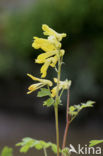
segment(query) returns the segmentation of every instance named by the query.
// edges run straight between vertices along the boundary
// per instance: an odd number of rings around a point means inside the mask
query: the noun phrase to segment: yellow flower
[[[53,44],[50,40],[36,37],[34,37],[34,42],[32,43],[32,47],[36,48],[34,49],[39,49],[40,48],[46,52],[47,52],[51,51],[56,50],[55,44],[54,46]]]
[[[54,50],[56,51],[52,51],[40,54],[41,55],[38,55],[37,59],[34,61],[37,63],[45,63],[46,59],[50,58],[50,57],[54,56],[54,60],[56,59],[57,61],[58,59],[57,60],[58,50]],[[64,50],[60,50],[60,56],[63,56],[65,52]],[[54,62],[55,61],[53,61],[53,62]]]
[[[40,79],[31,75],[32,74],[27,74],[31,79],[35,81],[39,81],[39,83],[33,84],[28,87],[29,92],[28,90],[27,94],[29,94],[34,91],[40,88],[46,86],[44,85],[52,86],[52,82],[49,80],[44,79]]]
[[[71,81],[69,80],[70,81],[66,80],[64,81],[60,81],[59,84],[59,90],[64,89],[64,90],[69,88],[71,85]],[[52,97],[55,97],[56,95],[57,90],[57,86],[56,86],[51,90],[52,94]],[[54,78],[54,82],[57,83],[57,78]]]
[[[56,56],[52,57],[52,63],[50,65],[51,67],[55,67],[58,60],[58,57],[55,55]]]
[[[57,40],[58,39],[54,37],[56,36],[49,36],[48,39],[55,47],[56,49],[60,49],[61,47],[61,43]]]
[[[44,31],[44,35],[53,36],[59,41],[61,41],[63,37],[66,37],[66,34],[64,33],[60,33],[62,34],[58,33],[45,24],[43,26],[42,24],[42,28]]]
[[[61,39],[67,35],[63,33],[61,34],[57,33],[57,32],[50,28],[46,25],[42,25],[42,28],[44,32],[44,35],[48,35],[48,38],[46,39],[35,37],[34,36],[34,41],[32,45],[32,47],[36,48],[34,49],[38,49],[40,48],[45,51],[45,52],[39,55],[35,61],[37,63],[43,64],[40,71],[41,71],[42,75],[41,77],[44,77],[42,78],[46,77],[47,73],[47,70],[49,66],[54,67],[56,66],[56,64],[60,58],[61,57],[64,55],[65,52],[62,48],[61,50],[61,45],[60,41],[63,40]]]
[[[43,53],[39,55],[38,56],[36,60],[36,63],[45,63],[45,60],[50,57],[57,54],[57,50],[53,51],[51,51],[49,52]]]
[[[42,77],[41,75],[42,78],[46,77],[48,68],[49,66],[54,67],[55,67],[58,60],[57,51],[50,51],[52,52],[48,52],[40,54],[35,61],[37,63],[44,63],[41,68],[40,72],[42,73]],[[63,56],[65,52],[64,50],[60,50],[60,56]]]
[[[57,55],[58,51],[56,50],[57,51],[53,51],[40,54],[35,61],[37,63],[44,63],[43,66],[42,65],[40,72],[41,70],[42,76],[40,77],[44,77],[42,78],[46,77],[47,73],[47,70],[49,66],[54,67],[55,67],[56,64],[58,60],[58,56]],[[60,56],[63,56],[65,52],[64,50],[60,50]]]
[[[44,64],[41,68],[40,72],[42,73],[42,77],[41,75],[42,78],[46,77],[47,74],[47,70],[52,60],[52,58],[49,58],[48,60],[47,58]]]
[[[57,89],[57,86],[55,87],[51,90],[52,95],[51,93],[51,96],[54,97],[56,96]],[[60,91],[60,88],[59,89]]]
[[[41,78],[42,76],[42,78],[46,77],[48,68],[50,66],[55,67],[55,65],[57,61],[57,56],[53,56],[55,57],[51,57],[45,60],[45,62],[42,66],[40,71],[42,74]]]

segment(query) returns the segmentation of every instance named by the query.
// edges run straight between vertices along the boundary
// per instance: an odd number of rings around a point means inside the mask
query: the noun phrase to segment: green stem
[[[78,111],[76,115],[71,118],[70,123],[77,117],[80,111]]]
[[[43,148],[44,152],[44,156],[47,156],[47,152],[45,148]]]
[[[58,53],[58,74],[57,78],[58,76],[57,81],[57,90],[55,102],[54,108],[55,110],[55,115],[56,129],[56,135],[57,149],[57,156],[59,156],[59,126],[58,115],[58,111],[59,97],[59,85],[60,79],[61,67],[61,63],[60,56]]]
[[[56,107],[55,105],[55,115],[56,127],[56,135],[57,147],[57,156],[59,156],[59,130],[58,117],[58,106]]]
[[[59,93],[59,85],[61,72],[61,63],[60,56],[58,56],[58,69],[57,82],[57,87],[56,100],[56,105],[58,105],[58,101]],[[59,55],[59,54],[58,53],[58,55]]]
[[[61,92],[59,97],[61,98],[62,95],[64,91],[64,87]]]

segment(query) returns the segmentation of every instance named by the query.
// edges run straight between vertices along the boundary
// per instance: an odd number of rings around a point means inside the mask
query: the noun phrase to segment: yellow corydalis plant
[[[56,69],[57,74],[57,78],[58,79],[54,78],[54,82],[57,83],[57,87],[56,85],[51,91],[50,88],[52,86],[52,82],[48,80],[44,79],[40,79],[28,74],[27,75],[35,81],[39,81],[39,83],[33,84],[29,86],[27,94],[29,94],[34,91],[41,88],[41,92],[40,90],[38,93],[38,97],[49,96],[49,99],[45,100],[43,105],[49,107],[52,105],[54,106],[55,113],[56,129],[57,150],[57,156],[59,156],[60,149],[59,146],[59,134],[58,117],[58,105],[60,104],[59,102],[61,95],[59,95],[59,91],[62,90],[61,93],[63,93],[64,89],[68,89],[70,86],[71,82],[67,80],[63,81],[60,81],[60,77],[62,61],[65,52],[61,47],[61,40],[67,35],[64,33],[58,33],[52,29],[48,26],[44,24],[45,25],[42,25],[43,34],[47,36],[48,36],[46,40],[45,38],[34,37],[34,42],[32,43],[32,47],[36,49],[42,49],[44,52],[42,54],[38,55],[37,59],[34,61],[39,64],[43,64],[40,70],[41,75],[42,73],[41,77],[44,78],[47,76],[47,71],[49,67],[50,66],[54,68],[55,68],[57,63],[58,63],[58,65]],[[47,86],[47,88],[43,88],[41,87]]]
[[[41,49],[45,52],[41,54],[40,54],[35,61],[36,63],[43,64],[40,71],[42,75],[41,77],[43,78],[46,77],[48,68],[49,66],[54,67],[55,67],[57,62],[58,62],[59,56],[62,57],[63,57],[63,56],[65,52],[62,48],[61,50],[61,45],[60,41],[61,41],[63,37],[66,37],[66,35],[67,34],[63,33],[60,34],[55,31],[47,26],[48,25],[43,24],[45,25],[42,25],[42,28],[44,32],[43,33],[48,36],[47,39],[40,38],[36,37],[34,37],[34,41],[32,45],[33,48],[37,49]]]
[[[47,73],[48,66],[55,67],[59,59],[64,55],[65,52],[62,48],[61,50],[61,45],[60,41],[61,41],[63,37],[66,37],[66,34],[64,33],[58,33],[44,24],[43,26],[42,24],[43,33],[49,37],[46,39],[35,37],[34,38],[34,42],[32,44],[32,48],[33,46],[36,50],[37,49],[41,48],[44,52],[42,54],[38,55],[37,59],[35,61],[36,63],[43,64],[40,70],[41,73],[43,78],[46,77]],[[32,92],[45,86],[49,86],[50,87],[52,86],[52,82],[48,80],[44,79],[40,79],[35,77],[30,74],[26,74],[35,81],[39,81],[39,83],[33,84],[28,87],[29,92],[28,90],[27,94],[33,93]],[[65,81],[60,81],[60,83],[59,90],[64,89],[68,89],[69,85],[69,81],[67,80]],[[57,86],[51,90],[51,97],[55,97],[56,95],[57,90]],[[56,77],[55,79],[54,77],[54,82],[57,83]]]
[[[42,54],[38,55],[37,59],[35,61],[36,63],[43,64],[40,70],[42,78],[38,78],[30,74],[26,74],[33,80],[38,82],[36,83],[34,83],[28,87],[28,91],[27,94],[29,94],[36,90],[40,89],[37,96],[40,97],[50,96],[49,97],[45,102],[44,100],[43,106],[47,106],[48,107],[53,106],[54,108],[55,115],[56,133],[56,145],[53,143],[49,142],[45,142],[41,140],[37,140],[29,138],[24,138],[21,142],[16,145],[21,147],[20,151],[25,153],[26,152],[32,147],[41,150],[39,149],[43,149],[44,153],[45,156],[47,156],[47,148],[51,147],[52,151],[59,156],[68,156],[66,155],[70,156],[71,154],[69,150],[70,149],[66,147],[66,143],[68,131],[69,126],[71,122],[72,122],[82,109],[89,107],[93,107],[94,101],[87,101],[86,103],[82,103],[79,105],[69,106],[69,94],[70,90],[69,89],[71,85],[71,81],[66,79],[65,81],[61,81],[61,69],[64,53],[65,55],[65,51],[61,48],[61,40],[67,35],[64,33],[58,33],[46,25],[42,25],[42,27],[44,35],[48,36],[47,39],[42,38],[34,37],[34,41],[32,45],[34,49],[42,49],[44,52]],[[61,101],[61,97],[64,90],[68,90],[67,93],[67,99],[66,118],[66,125],[63,138],[62,149],[60,148],[59,143],[59,131],[58,112],[58,107]],[[51,87],[53,86],[53,82],[44,78],[46,77],[48,68],[50,66],[56,69],[55,71],[57,72],[57,78],[54,78],[54,81],[56,84],[57,85],[52,88]],[[56,65],[57,63],[57,67]]]

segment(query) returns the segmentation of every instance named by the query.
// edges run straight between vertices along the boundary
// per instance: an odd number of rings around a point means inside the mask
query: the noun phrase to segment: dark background
[[[54,113],[53,108],[44,108],[42,105],[44,99],[38,99],[36,96],[36,92],[30,95],[26,94],[28,86],[33,82],[25,74],[30,73],[38,77],[40,76],[39,71],[41,65],[34,64],[34,60],[40,52],[32,48],[33,36],[43,37],[41,27],[42,24],[47,24],[58,32],[63,32],[67,33],[67,37],[63,41],[63,47],[66,51],[64,58],[65,65],[64,63],[62,70],[62,81],[66,78],[72,80],[72,85],[70,95],[70,101],[71,105],[90,100],[96,101],[94,108],[90,108],[83,111],[77,119],[75,120],[70,129],[70,135],[67,141],[76,145],[79,143],[86,144],[92,139],[103,139],[103,103],[102,105],[103,97],[103,27],[103,0],[63,0],[65,1],[59,0],[37,0],[33,1],[25,0],[8,0],[10,1],[2,0],[0,2],[0,150],[5,145],[12,146],[12,147],[24,137],[28,136],[38,139],[43,139],[47,141],[51,140],[51,141],[55,142],[55,134]],[[62,99],[64,105],[60,107],[59,111],[60,123],[60,135],[62,139],[65,123],[66,91]],[[52,68],[48,70],[48,78],[54,77],[55,73]],[[20,155],[17,150],[16,155]]]

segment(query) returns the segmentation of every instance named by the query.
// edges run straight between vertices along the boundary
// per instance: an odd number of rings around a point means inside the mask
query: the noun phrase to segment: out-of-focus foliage
[[[82,109],[83,110],[85,108],[93,107],[93,106],[95,102],[93,101],[87,101],[86,103],[82,103],[79,105],[70,106],[69,108],[69,112],[68,113],[70,114],[71,118],[70,123],[75,119]]]
[[[6,146],[2,149],[1,154],[0,156],[13,156],[13,149]]]
[[[20,146],[20,152],[24,153],[28,152],[29,149],[34,148],[37,150],[39,150],[51,148],[51,149],[56,155],[57,151],[57,147],[56,144],[54,144],[50,142],[46,142],[41,140],[37,140],[30,138],[25,138],[21,140],[23,141],[21,142],[16,144],[16,146]],[[61,153],[61,148],[60,151]]]
[[[50,89],[42,88],[41,89],[38,93],[37,97],[42,97],[49,96],[49,98],[48,99],[44,101],[43,106],[45,106],[49,107],[53,105],[55,101],[54,100],[51,96],[51,94]]]
[[[93,107],[93,104],[96,103],[92,101],[88,101],[85,103],[81,103],[81,105],[78,105],[70,106],[69,110],[69,114],[72,116],[76,116],[82,109],[90,107]]]
[[[98,144],[103,143],[103,140],[91,140],[89,143],[89,145],[90,147],[98,145]]]
[[[9,75],[9,77],[19,75],[17,76],[22,76],[25,72],[29,71],[33,71],[38,74],[37,70],[39,65],[34,65],[30,58],[36,57],[37,53],[31,46],[32,42],[32,38],[37,35],[41,37],[42,36],[41,29],[41,24],[47,24],[51,27],[59,32],[64,32],[68,34],[68,37],[63,42],[63,47],[66,49],[65,60],[66,65],[63,65],[63,71],[62,78],[69,76],[69,79],[72,79],[74,82],[73,87],[73,91],[72,96],[81,96],[81,91],[83,96],[85,95],[94,97],[99,97],[99,91],[101,91],[102,93],[103,75],[102,69],[103,65],[103,6],[103,0],[70,0],[59,1],[57,0],[50,1],[50,0],[39,0],[34,2],[34,4],[29,8],[18,12],[13,10],[9,13],[3,15],[2,20],[2,26],[3,30],[2,37],[2,47],[0,51],[0,76],[4,77],[5,75]]]

